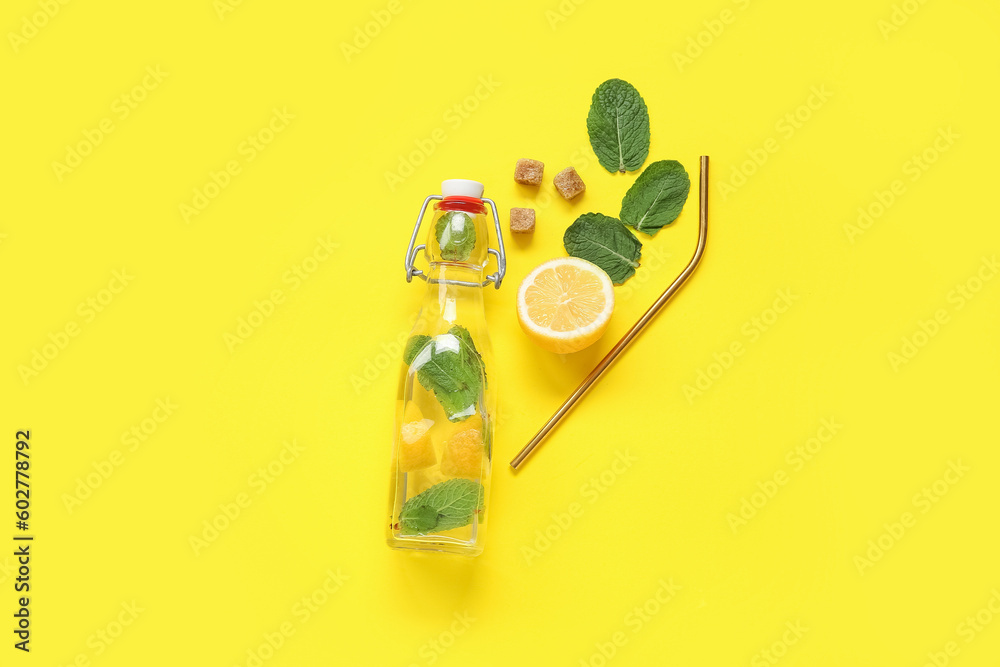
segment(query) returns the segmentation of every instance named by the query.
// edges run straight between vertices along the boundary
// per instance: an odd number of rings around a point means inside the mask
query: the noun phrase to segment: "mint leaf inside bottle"
[[[469,525],[477,511],[482,511],[484,507],[484,487],[477,481],[461,478],[456,478],[439,483],[406,501],[400,513],[400,531],[404,534],[423,534],[440,532]]]
[[[442,260],[464,262],[469,258],[476,243],[476,234],[474,221],[471,216],[461,211],[449,211],[442,215],[437,222],[435,228],[435,233],[440,249]]]
[[[460,325],[453,325],[447,333],[432,337],[414,334],[407,342],[404,354],[404,362],[413,367],[420,385],[434,394],[451,422],[463,421],[474,414],[486,379],[485,366],[468,330]]]

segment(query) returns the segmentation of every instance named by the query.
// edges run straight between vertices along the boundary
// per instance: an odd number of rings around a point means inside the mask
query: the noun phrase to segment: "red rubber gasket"
[[[445,211],[459,211],[476,214],[485,214],[485,206],[482,200],[474,197],[458,196],[448,196],[441,200],[435,204],[435,209]]]

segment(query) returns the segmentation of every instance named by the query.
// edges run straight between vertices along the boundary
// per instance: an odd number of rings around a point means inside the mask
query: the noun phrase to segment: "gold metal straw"
[[[697,246],[694,255],[684,270],[608,353],[524,448],[517,455],[509,464],[516,471],[542,442],[546,436],[596,382],[641,331],[680,288],[695,270],[705,250],[707,230],[708,176],[709,156],[700,156],[699,206],[699,230]]]

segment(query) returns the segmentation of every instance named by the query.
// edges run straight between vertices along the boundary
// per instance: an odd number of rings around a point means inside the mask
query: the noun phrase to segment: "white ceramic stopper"
[[[463,179],[447,179],[442,182],[442,194],[444,197],[455,196],[461,196],[477,198],[482,198],[484,190],[484,185],[478,181]]]

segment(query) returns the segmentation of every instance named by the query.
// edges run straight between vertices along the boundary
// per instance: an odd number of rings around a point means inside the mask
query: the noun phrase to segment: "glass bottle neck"
[[[430,264],[427,276],[429,285],[452,285],[462,287],[477,288],[481,290],[484,281],[483,268],[463,263],[441,262],[434,262]]]
[[[431,263],[428,273],[427,290],[424,296],[416,331],[430,335],[442,334],[455,322],[485,321],[485,313],[482,283],[483,271],[476,267],[465,264],[442,263]]]

